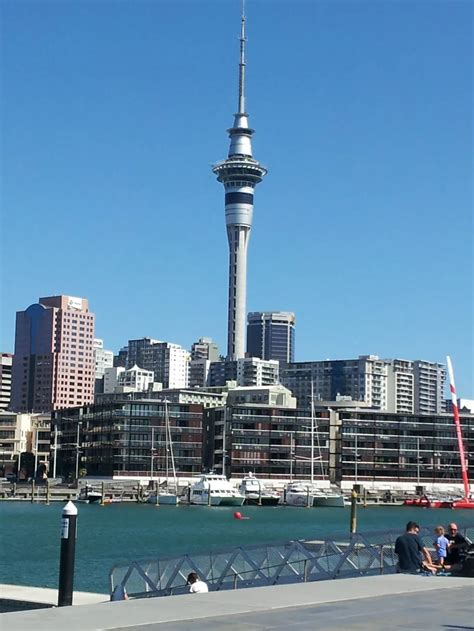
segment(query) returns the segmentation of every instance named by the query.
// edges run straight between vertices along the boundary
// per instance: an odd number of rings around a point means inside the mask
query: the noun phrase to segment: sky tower
[[[268,171],[252,157],[251,135],[255,132],[249,127],[245,104],[245,20],[244,5],[242,3],[240,46],[238,108],[233,125],[228,131],[230,139],[230,146],[227,159],[215,165],[213,171],[218,181],[223,183],[225,190],[225,213],[229,249],[228,333],[227,360],[234,360],[245,356],[246,308],[247,262],[247,251],[252,221],[254,188],[261,181]]]

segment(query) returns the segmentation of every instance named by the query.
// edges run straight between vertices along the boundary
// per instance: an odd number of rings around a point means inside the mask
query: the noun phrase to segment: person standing
[[[190,572],[187,578],[187,584],[190,585],[190,593],[206,593],[209,591],[208,586],[204,581],[200,580],[198,576],[195,572]]]
[[[449,542],[445,535],[445,532],[443,526],[439,526],[435,528],[436,539],[433,543],[436,552],[437,562],[441,569],[444,567],[448,549]]]
[[[398,557],[397,572],[402,573],[409,573],[413,574],[418,573],[425,569],[433,572],[434,570],[430,553],[419,536],[420,526],[415,522],[409,521],[406,526],[406,532],[397,538],[395,545],[395,552]]]

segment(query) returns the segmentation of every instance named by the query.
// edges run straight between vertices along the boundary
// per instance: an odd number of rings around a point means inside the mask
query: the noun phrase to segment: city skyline
[[[470,207],[470,69],[472,62],[468,6],[424,5],[297,3],[290,15],[285,4],[249,2],[247,6],[250,70],[248,77],[249,108],[256,130],[256,151],[272,172],[259,195],[249,256],[247,311],[289,310],[297,316],[296,360],[338,359],[367,354],[445,362],[445,354],[452,355],[459,396],[472,395],[472,299]],[[201,336],[211,336],[224,350],[226,330],[226,253],[221,193],[208,168],[222,152],[225,127],[234,104],[239,3],[182,3],[33,5],[3,5],[5,110],[4,151],[11,158],[4,168],[4,269],[1,350],[13,351],[15,312],[33,303],[41,295],[85,295],[97,317],[97,336],[115,351],[129,339],[149,336],[189,346]],[[25,224],[42,228],[25,232]]]

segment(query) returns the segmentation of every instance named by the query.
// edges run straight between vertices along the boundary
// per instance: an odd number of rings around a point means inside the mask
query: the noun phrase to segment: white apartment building
[[[446,369],[444,365],[438,363],[421,360],[417,360],[413,362],[414,366],[415,407],[415,413],[422,414],[441,414],[444,410],[445,402],[444,393],[446,378]]]
[[[392,360],[386,360],[388,369],[387,390],[387,405],[386,410],[390,412],[412,414],[414,413],[414,384],[413,361],[409,360],[394,359]]]
[[[143,338],[136,340],[129,340],[127,354],[127,369],[136,365],[142,368],[153,372],[156,381],[162,383],[164,388],[187,388],[189,383],[189,374],[190,352],[181,346],[177,344],[156,340],[149,338]]]
[[[250,386],[257,387],[275,384],[279,383],[279,362],[276,360],[263,360],[259,358],[240,358],[236,360],[237,378],[237,382],[238,386]]]
[[[104,343],[102,339],[95,338],[93,342],[93,349],[95,365],[95,379],[102,379],[104,376],[105,369],[113,366],[114,355],[112,351],[104,349]]]
[[[154,379],[154,372],[142,369],[135,365],[131,369],[123,370],[118,374],[118,387],[135,392],[144,392],[148,390],[150,386],[152,386]]]

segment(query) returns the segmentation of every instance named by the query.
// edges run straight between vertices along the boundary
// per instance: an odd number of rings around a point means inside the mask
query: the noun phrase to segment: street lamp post
[[[417,449],[417,484],[419,487],[420,483],[420,437],[418,436],[416,437]]]
[[[82,424],[82,422],[78,421],[77,426],[77,430],[76,451],[76,457],[75,472],[75,476],[76,482],[78,481],[79,473],[79,465],[80,443],[80,428]]]
[[[38,458],[38,435],[39,433],[38,428],[38,424],[36,424],[35,431],[35,450],[34,471],[33,476],[35,480],[37,476]]]
[[[358,435],[356,430],[355,437],[355,482],[357,485],[358,481]]]
[[[56,478],[57,466],[57,441],[58,435],[57,424],[55,424],[54,433],[54,444],[53,448],[54,452],[53,472],[53,476],[54,480]]]

